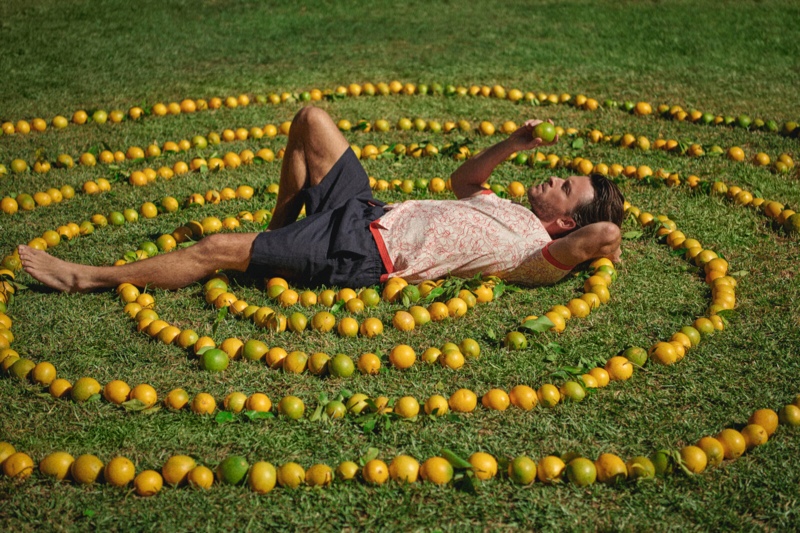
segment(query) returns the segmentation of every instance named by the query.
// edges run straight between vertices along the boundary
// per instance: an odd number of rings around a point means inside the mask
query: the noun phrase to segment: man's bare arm
[[[559,262],[569,266],[574,266],[594,258],[606,257],[617,263],[620,259],[621,229],[612,222],[597,222],[583,227],[562,238],[553,241],[548,250],[553,257]]]
[[[477,155],[469,159],[456,170],[451,176],[452,190],[458,199],[472,196],[482,191],[481,185],[486,182],[495,168],[515,152],[535,149],[545,143],[539,138],[534,138],[532,133],[535,126],[542,122],[538,120],[529,120],[504,140],[482,151]],[[553,141],[557,142],[558,138]]]

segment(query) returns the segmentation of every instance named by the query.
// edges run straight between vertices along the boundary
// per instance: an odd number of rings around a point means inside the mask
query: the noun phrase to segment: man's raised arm
[[[551,255],[558,261],[566,265],[573,266],[594,258],[607,257],[616,263],[620,260],[621,251],[620,247],[621,239],[621,230],[617,225],[611,222],[597,222],[583,227],[567,235],[552,242],[548,249]]]
[[[451,174],[452,190],[458,199],[472,196],[482,191],[481,185],[488,180],[495,167],[504,161],[515,152],[535,149],[545,143],[539,138],[534,138],[533,129],[543,121],[537,120],[529,120],[507,138],[482,151],[469,159]],[[557,136],[554,143],[558,140]]]

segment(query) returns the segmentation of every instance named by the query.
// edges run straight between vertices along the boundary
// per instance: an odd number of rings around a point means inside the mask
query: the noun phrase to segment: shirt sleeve
[[[520,267],[514,270],[508,278],[508,281],[527,286],[538,286],[554,284],[563,278],[574,268],[559,262],[549,253],[548,247],[554,241],[550,241],[544,246],[538,249],[531,254]]]

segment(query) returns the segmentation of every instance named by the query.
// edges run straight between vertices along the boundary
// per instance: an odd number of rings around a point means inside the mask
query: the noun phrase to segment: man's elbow
[[[611,222],[599,222],[597,243],[599,248],[596,255],[599,257],[605,257],[615,252],[620,246],[622,238],[621,229],[615,224]]]

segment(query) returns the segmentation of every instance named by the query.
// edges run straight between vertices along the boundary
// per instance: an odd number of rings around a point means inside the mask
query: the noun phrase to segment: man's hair
[[[624,197],[616,184],[601,174],[592,174],[590,177],[592,186],[594,190],[594,197],[591,201],[577,207],[570,215],[576,223],[576,229],[595,222],[610,221],[620,227],[624,218]]]

